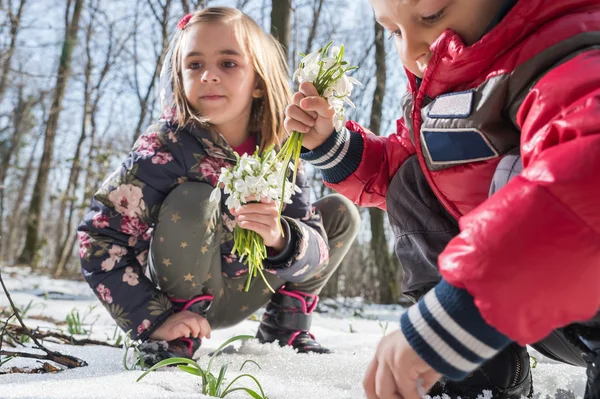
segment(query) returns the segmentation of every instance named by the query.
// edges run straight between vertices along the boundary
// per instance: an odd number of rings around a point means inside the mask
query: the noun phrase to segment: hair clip
[[[185,29],[185,28],[189,22],[193,15],[191,14],[187,14],[181,19],[177,25],[177,28],[181,30]]]

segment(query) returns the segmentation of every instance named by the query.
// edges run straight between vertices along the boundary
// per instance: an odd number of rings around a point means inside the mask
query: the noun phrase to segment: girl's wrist
[[[280,235],[277,241],[271,246],[269,247],[277,254],[279,254],[284,249],[287,242],[285,238]]]

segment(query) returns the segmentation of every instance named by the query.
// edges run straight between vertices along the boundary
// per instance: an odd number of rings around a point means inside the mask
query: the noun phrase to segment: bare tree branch
[[[2,277],[2,273],[0,271],[0,282],[10,304],[19,323],[23,329],[24,333],[32,339],[39,349],[45,352],[47,354],[41,359],[46,359],[70,368],[81,367],[88,366],[85,361],[69,355],[64,355],[58,352],[51,351],[44,347],[25,325],[19,314],[18,309],[14,303],[6,287]],[[5,354],[9,356],[17,356],[32,357],[19,352],[8,354],[1,352],[0,354]]]
[[[12,4],[9,0],[8,7],[8,11],[10,23],[10,42],[9,47],[6,53],[2,55],[3,60],[2,65],[2,74],[0,77],[0,101],[2,100],[6,87],[11,62],[16,46],[18,32],[21,25],[21,20],[24,8],[25,8],[26,0],[21,0],[16,16],[12,14]]]
[[[313,43],[316,33],[323,4],[325,0],[314,0],[313,11],[313,19],[309,33],[306,46],[305,54],[310,53],[312,48]]]
[[[42,331],[38,329],[26,331],[23,327],[13,324],[8,324],[6,328],[7,330],[16,335],[28,335],[28,332],[33,337],[40,339],[55,338],[61,341],[61,343],[74,345],[77,346],[92,345],[105,346],[118,348],[122,345],[111,344],[107,342],[84,338],[86,339],[75,339],[73,336],[54,331]]]

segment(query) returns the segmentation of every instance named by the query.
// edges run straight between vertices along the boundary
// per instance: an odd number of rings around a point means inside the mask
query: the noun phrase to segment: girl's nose
[[[210,69],[206,69],[202,75],[200,80],[204,83],[219,83],[220,81],[218,74],[213,73]]]

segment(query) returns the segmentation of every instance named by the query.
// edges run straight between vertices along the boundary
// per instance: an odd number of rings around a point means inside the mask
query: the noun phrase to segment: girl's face
[[[186,29],[182,44],[182,73],[183,85],[186,98],[192,109],[205,118],[218,129],[222,131],[231,131],[233,126],[241,132],[245,132],[250,117],[253,95],[260,98],[260,92],[257,88],[256,74],[248,56],[244,51],[238,40],[232,27],[224,23],[198,23],[190,26]]]
[[[377,21],[393,36],[402,63],[409,71],[418,77],[422,78],[432,55],[430,47],[446,29],[451,29],[461,36],[467,46],[477,42],[486,28],[499,11],[503,1],[499,0],[371,0]]]

